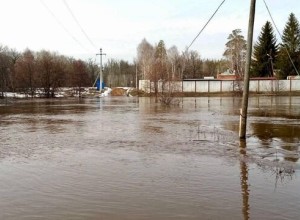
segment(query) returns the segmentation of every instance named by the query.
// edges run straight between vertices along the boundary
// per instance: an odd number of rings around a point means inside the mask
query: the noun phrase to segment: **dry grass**
[[[122,88],[113,88],[112,87],[111,96],[125,96],[126,95],[126,91],[128,91]]]

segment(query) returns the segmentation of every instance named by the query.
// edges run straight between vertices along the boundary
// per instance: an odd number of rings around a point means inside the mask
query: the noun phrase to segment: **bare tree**
[[[96,65],[96,61],[90,58],[87,62],[87,67],[90,81],[90,85],[93,85],[99,74],[99,68],[97,64]]]
[[[180,61],[180,57],[179,52],[176,46],[172,46],[172,47],[168,49],[167,53],[168,59],[169,65],[170,63],[170,68],[169,68],[171,73],[172,79],[177,79],[181,78],[180,69],[181,65]]]
[[[10,49],[9,51],[9,55],[11,59],[11,64],[9,78],[9,88],[11,91],[15,91],[15,67],[14,67],[16,63],[20,57],[21,55],[22,54],[18,52],[18,51],[14,49]]]
[[[203,61],[203,76],[215,76],[213,77],[217,76],[218,72],[219,64],[220,66],[220,61],[216,60],[211,60],[207,59]]]
[[[72,63],[72,86],[76,88],[76,91],[79,96],[80,97],[81,97],[81,93],[84,87],[88,86],[90,81],[87,67],[85,63],[83,61],[79,60],[74,60]]]
[[[62,86],[65,79],[65,73],[66,61],[65,57],[57,55],[58,54],[48,52],[46,51],[42,51],[37,54],[37,66],[39,73],[40,84],[44,91],[44,95],[48,98],[53,97],[51,98],[55,97],[55,93],[60,86]]]
[[[185,67],[183,73],[183,78],[187,79],[188,78],[192,79],[199,78],[203,77],[203,70],[202,72],[203,63],[198,52],[193,50],[191,51],[185,51],[184,55],[185,63]]]
[[[8,47],[5,47],[0,45],[0,93],[0,97],[4,97],[4,92],[6,92],[8,90],[10,78],[10,74],[13,69],[13,60],[9,50]]]
[[[166,105],[174,104],[177,96],[178,91],[176,79],[176,75],[180,61],[177,48],[173,47],[168,51],[170,56],[168,56],[164,42],[161,40],[158,44],[155,49],[155,61],[153,65],[152,82],[153,80],[154,84],[156,98],[159,98],[160,102]]]
[[[36,65],[35,60],[34,53],[28,49],[26,50],[25,50],[21,56],[17,61],[15,65],[15,84],[18,89],[18,90],[31,95],[31,97],[34,97],[36,91],[37,85],[37,80]]]
[[[145,39],[143,39],[141,43],[138,45],[137,50],[137,61],[140,69],[142,73],[142,79],[149,79],[149,77],[151,74],[151,70],[154,60],[154,47]]]
[[[109,59],[105,65],[104,66],[104,78],[110,87],[123,86],[131,87],[135,84],[136,76],[136,66],[133,64],[128,63],[127,61],[121,60],[120,61],[112,59]]]

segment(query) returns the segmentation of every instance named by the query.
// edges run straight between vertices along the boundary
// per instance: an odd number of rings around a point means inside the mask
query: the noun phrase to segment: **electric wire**
[[[42,4],[48,11],[56,21],[63,29],[73,40],[85,50],[88,51],[88,49],[84,47],[82,43],[73,35],[71,33],[63,24],[53,12],[43,0],[40,0],[40,1]]]
[[[278,28],[269,9],[269,8],[265,0],[263,0],[263,1],[268,12],[273,24],[274,25],[276,30],[277,30],[278,35],[279,35],[282,42],[283,42],[281,33],[280,33]],[[289,59],[292,64],[293,67],[297,74],[298,76],[299,74],[299,73],[293,61],[292,60],[289,52],[286,45],[284,43],[283,45],[288,55]]]
[[[188,47],[187,50],[189,50],[189,49],[200,35],[212,19],[218,11],[222,5],[223,5],[226,0],[223,0],[221,3],[210,18],[209,19],[204,26],[193,40]]]
[[[62,0],[64,4],[68,10],[75,22],[80,29],[83,34],[87,39],[92,46],[96,49],[97,48],[96,46],[91,39],[87,34],[83,28],[80,24],[78,20],[68,4],[66,0]]]

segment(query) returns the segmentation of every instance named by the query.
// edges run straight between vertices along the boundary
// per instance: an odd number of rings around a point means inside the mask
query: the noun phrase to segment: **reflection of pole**
[[[246,144],[245,140],[241,140],[240,143],[240,153],[243,158],[240,159],[240,176],[241,186],[242,198],[243,202],[242,211],[244,218],[244,220],[249,220],[249,214],[250,210],[249,201],[249,191],[250,193],[248,182],[248,168],[246,163],[243,159],[246,155]]]
[[[105,55],[107,55],[102,53],[102,48],[100,48],[100,53],[95,55],[99,55],[100,57],[100,66],[99,79],[100,83],[99,81],[100,85],[100,86],[99,89],[100,87],[99,91],[103,90],[102,89],[103,76],[102,75],[102,56]]]
[[[252,51],[253,33],[254,24],[255,12],[255,8],[256,0],[251,0],[250,12],[248,28],[247,49],[247,56],[245,72],[244,79],[244,85],[243,94],[242,105],[240,121],[239,135],[240,139],[245,139],[246,137],[247,114],[248,103],[249,87],[249,77],[251,58]]]

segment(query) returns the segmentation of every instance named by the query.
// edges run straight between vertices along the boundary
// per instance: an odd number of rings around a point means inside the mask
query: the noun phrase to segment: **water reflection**
[[[296,162],[299,160],[299,155],[298,155],[294,152],[299,152],[299,148],[300,146],[298,145],[290,146],[292,145],[282,145],[281,148],[289,152],[290,152],[290,154],[285,156],[284,158],[286,161],[290,161],[295,163]]]
[[[246,146],[246,142],[245,140],[241,140],[240,143],[240,153],[241,157],[240,162],[240,176],[241,188],[243,205],[242,206],[242,211],[244,219],[245,220],[251,219],[249,215],[250,213],[250,208],[249,199],[250,191],[248,181],[248,171],[249,171],[247,163],[246,164],[245,159],[247,156]]]
[[[300,115],[300,97],[277,97],[279,96],[263,97],[260,96],[256,97],[250,97],[249,102],[248,131],[247,129],[249,143],[248,147],[252,151],[247,151],[260,159],[259,157],[272,161],[281,160],[288,162],[295,163],[299,162],[300,135],[300,125],[299,121]],[[222,108],[222,113],[226,112],[227,116],[231,114],[238,115],[237,109],[241,106],[234,105],[239,101],[234,101],[230,100],[220,107]],[[223,120],[221,123],[225,129],[238,132],[238,123],[234,120]],[[225,100],[228,98],[219,98]]]
[[[300,141],[300,137],[299,136],[300,132],[300,128],[299,124],[294,124],[292,123],[286,124],[286,122],[280,121],[274,121],[277,122],[276,124],[272,124],[275,122],[270,120],[267,122],[262,122],[258,121],[254,123],[251,123],[251,127],[253,131],[253,135],[257,136],[258,138],[262,140],[266,140],[276,138],[278,138],[285,142],[295,142]]]
[[[250,202],[250,198],[255,198],[255,192],[253,193],[256,189],[260,187],[259,184],[255,184],[253,181],[254,172],[251,172],[253,176],[249,177],[250,173],[249,168],[252,163],[261,170],[264,174],[264,178],[271,177],[270,183],[274,183],[274,189],[276,190],[280,183],[280,186],[284,185],[288,183],[296,178],[296,173],[293,165],[289,164],[282,164],[279,160],[272,163],[267,163],[266,161],[257,159],[258,158],[253,158],[253,155],[247,153],[252,150],[247,147],[247,140],[240,140],[239,146],[240,162],[240,182],[242,201],[242,212],[244,220],[253,219],[257,218],[250,218],[250,214],[255,217],[255,213],[253,210],[252,206],[255,206],[255,201]],[[264,192],[264,196],[260,197],[262,199],[268,194]],[[250,188],[250,180],[252,179],[251,189]],[[269,218],[272,216],[266,216],[264,218]],[[251,190],[253,194],[254,195],[250,195]],[[288,217],[285,218],[289,219]]]
[[[269,164],[271,163],[266,163],[263,161],[257,161],[257,163],[256,163],[258,166],[266,175],[270,175],[274,177],[274,188],[276,189],[279,183],[283,184],[293,180],[296,176],[295,166],[294,166],[290,164],[283,164],[279,162],[281,161],[275,161],[275,163]]]
[[[12,219],[28,219],[33,216],[49,219],[75,219],[80,217],[88,219],[183,219],[270,219],[274,218],[293,219],[298,218],[299,198],[299,179],[295,178],[295,171],[299,172],[295,166],[299,161],[299,128],[296,119],[278,117],[274,115],[258,116],[254,114],[257,109],[256,97],[251,99],[250,111],[249,136],[247,142],[239,142],[237,129],[240,98],[225,97],[183,98],[181,105],[170,108],[163,107],[149,98],[103,98],[46,102],[40,101],[31,103],[21,102],[0,109],[0,137],[2,144],[0,148],[0,210],[6,210],[5,214],[0,213],[0,220],[12,215]],[[260,98],[259,102],[260,108],[269,108],[268,102]],[[290,112],[294,115],[296,106],[290,105]],[[282,102],[277,101],[276,108],[281,108]],[[55,204],[60,204],[54,215]],[[298,99],[291,99],[292,102],[299,103]],[[274,181],[278,190],[274,192]],[[27,210],[22,216],[20,210]],[[281,131],[283,129],[290,129],[289,132]],[[274,109],[275,103],[269,103]]]
[[[299,99],[292,97],[272,97],[268,99],[257,97],[255,105],[251,107],[250,114],[250,126],[252,131],[251,133],[252,137],[259,140],[261,148],[265,148],[267,156],[263,156],[274,161],[279,160],[283,160],[287,162],[298,162],[299,158],[300,129],[299,118],[300,112],[298,107],[299,103]]]
[[[45,114],[48,115],[70,114],[74,114],[83,112],[92,107],[86,103],[86,100],[82,99],[55,99],[51,100],[47,99],[35,99],[33,100],[17,100],[9,104],[10,105],[1,106],[0,111],[1,116],[9,115],[13,114],[14,115],[26,114],[27,115],[41,115]]]
[[[273,117],[291,119],[300,119],[300,109],[296,107],[300,105],[298,97],[284,96],[273,96],[269,97],[261,96],[263,97],[258,96],[251,99],[252,100],[248,103],[251,105],[251,109],[249,109],[249,113],[253,116],[260,117]]]

